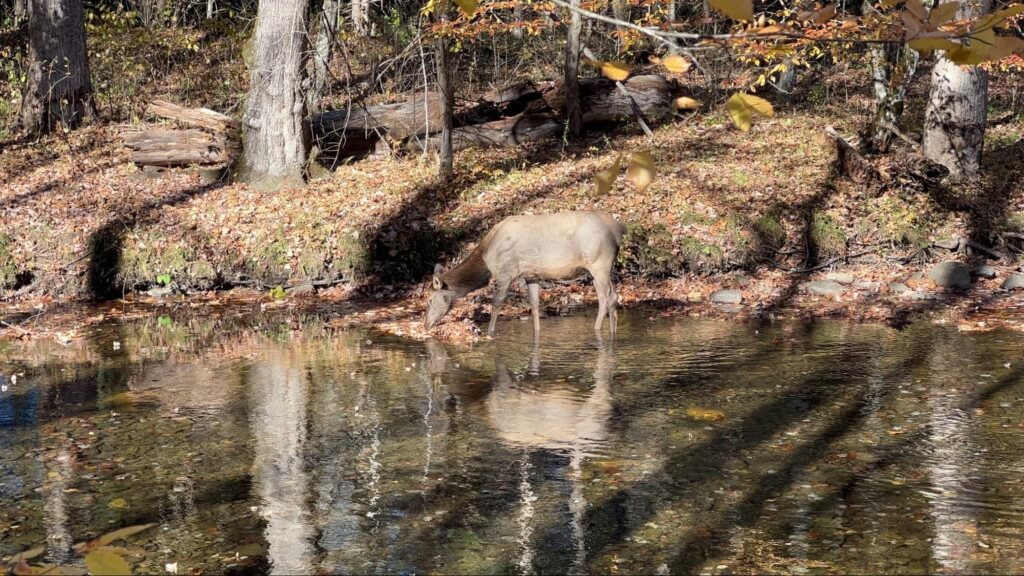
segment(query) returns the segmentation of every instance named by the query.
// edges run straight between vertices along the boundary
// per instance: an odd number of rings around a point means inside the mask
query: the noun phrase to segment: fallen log
[[[345,109],[335,110],[315,115],[310,120],[314,134],[320,138],[341,137],[348,133],[386,132],[391,138],[399,140],[412,136],[434,130],[442,125],[441,95],[437,93],[420,93],[405,101],[388,104],[381,104],[363,107],[355,105]]]
[[[184,124],[214,132],[224,132],[230,135],[238,135],[240,131],[240,123],[231,117],[206,108],[187,108],[168,102],[160,100],[155,100],[146,109],[147,114],[180,122]]]
[[[124,145],[132,150],[131,159],[136,164],[153,166],[172,167],[199,165],[210,167],[227,167],[241,151],[241,147],[237,140],[200,130],[194,129],[175,130],[171,129],[148,129],[121,133]]]
[[[655,122],[670,117],[673,111],[672,102],[673,83],[661,75],[640,75],[631,77],[621,83],[625,91],[621,90],[614,81],[604,78],[583,78],[579,80],[581,99],[583,124],[599,124],[624,120],[631,118],[635,115],[634,102],[637,109],[648,121]],[[539,102],[534,104],[534,108],[541,102],[559,115],[564,114],[565,104],[565,92],[563,82],[557,82],[543,92]]]
[[[465,126],[454,129],[452,135],[453,149],[457,151],[473,147],[483,148],[516,146],[544,139],[560,133],[564,126],[552,116],[545,114],[534,115],[521,115],[476,125]],[[440,149],[441,137],[438,133],[427,138],[411,138],[408,143],[408,148],[419,151]]]

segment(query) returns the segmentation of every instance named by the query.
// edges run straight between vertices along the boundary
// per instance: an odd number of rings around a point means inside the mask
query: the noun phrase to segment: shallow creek
[[[529,322],[502,322],[497,339],[466,348],[400,339],[369,331],[333,331],[316,317],[160,318],[111,324],[66,347],[52,342],[0,344],[0,558],[44,546],[31,562],[84,566],[71,545],[129,525],[158,524],[115,544],[137,572],[402,573],[721,573],[761,571],[793,573],[1019,573],[1024,567],[1024,335],[1019,332],[966,333],[922,323],[903,330],[838,322],[760,324],[694,320],[658,320],[623,312],[615,345],[596,341],[587,315],[544,319],[541,344],[533,346]]]

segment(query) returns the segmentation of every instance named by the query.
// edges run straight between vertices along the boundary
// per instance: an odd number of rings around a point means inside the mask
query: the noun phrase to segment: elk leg
[[[490,337],[494,337],[496,325],[500,309],[507,296],[507,292],[512,280],[499,279],[496,284],[492,308],[492,313],[487,334]]]
[[[593,275],[594,279],[594,286],[597,293],[599,304],[599,308],[595,325],[595,331],[600,335],[604,318],[607,313],[608,286],[607,281],[601,275]]]
[[[613,282],[609,281],[608,284],[608,313],[610,325],[610,335],[614,338],[617,331],[617,307],[618,299]]]
[[[527,284],[530,302],[532,310],[534,333],[534,340],[539,341],[540,321],[539,311],[540,301],[540,292],[539,281],[528,281]]]

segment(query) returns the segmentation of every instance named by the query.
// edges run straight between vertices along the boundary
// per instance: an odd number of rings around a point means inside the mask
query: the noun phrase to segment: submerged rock
[[[841,284],[833,280],[820,280],[806,283],[801,286],[804,290],[812,294],[831,297],[840,295],[845,291],[845,287]]]
[[[928,279],[937,286],[945,288],[965,289],[969,287],[971,283],[970,270],[965,264],[954,261],[947,261],[939,264],[932,268],[928,274]]]
[[[710,295],[711,302],[719,304],[740,304],[743,300],[741,292],[737,290],[719,290]]]
[[[1024,273],[1015,273],[1006,278],[1001,287],[1004,290],[1011,291],[1024,289]]]

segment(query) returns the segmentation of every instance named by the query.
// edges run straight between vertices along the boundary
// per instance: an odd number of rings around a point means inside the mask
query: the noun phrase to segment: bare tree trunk
[[[454,122],[454,96],[449,66],[449,55],[447,41],[443,38],[436,40],[436,67],[438,87],[442,97],[442,129],[439,164],[439,174],[441,178],[450,178],[454,173],[453,163],[454,159],[453,134]],[[442,9],[440,17],[443,21],[445,15]]]
[[[517,24],[523,22],[525,16],[522,1],[516,1],[513,8],[514,20]],[[514,37],[518,39],[523,39],[525,35],[523,28],[516,26],[512,31]]]
[[[212,19],[214,15],[215,11],[215,0],[207,0],[206,13],[206,19]]]
[[[904,108],[906,91],[918,65],[919,57],[917,52],[904,45],[890,45],[880,46],[876,45],[870,48],[872,82],[877,103],[876,112],[868,140],[871,151],[884,153],[890,149],[894,134],[891,128],[896,127]]]
[[[21,126],[33,134],[48,133],[58,124],[74,129],[84,119],[93,114],[92,93],[86,46],[82,0],[27,0],[29,27],[29,71],[21,112]]]
[[[305,121],[306,107],[302,87],[307,31],[307,16],[308,0],[260,0],[254,37],[254,49],[250,88],[243,123],[243,155],[239,173],[240,178],[262,189],[301,185],[309,142],[309,129]]]
[[[27,0],[14,0],[13,13],[15,26],[27,17]]]
[[[322,9],[318,15],[319,27],[314,54],[313,78],[307,100],[311,113],[319,110],[322,97],[330,76],[329,67],[333,53],[333,48],[340,14],[341,4],[340,0],[324,0]]]
[[[582,27],[582,17],[577,11],[571,11],[565,58],[565,108],[569,134],[571,138],[577,138],[582,132],[582,110],[578,77],[579,59],[581,50],[580,39]],[[572,6],[578,7],[580,0],[570,0]]]
[[[369,0],[351,0],[351,15],[353,24],[353,28],[356,34],[363,36],[369,35]]]
[[[941,56],[933,68],[931,90],[926,110],[922,150],[925,157],[947,167],[952,177],[971,177],[980,170],[981,155],[987,119],[987,99],[988,77],[986,70],[976,66],[960,66]],[[978,4],[963,2],[957,16],[958,20],[983,15],[989,11],[991,0],[983,0]]]
[[[669,0],[667,4],[666,14],[666,18],[668,22],[675,22],[677,17],[677,6],[675,0]]]

